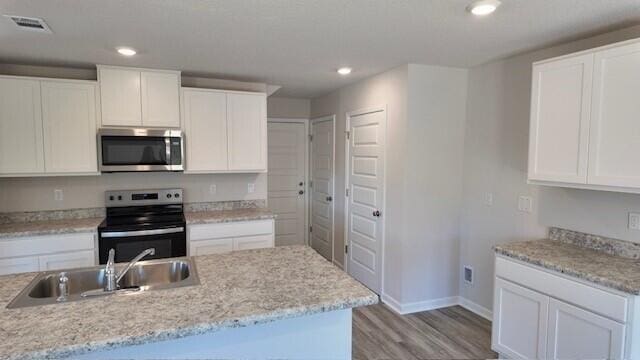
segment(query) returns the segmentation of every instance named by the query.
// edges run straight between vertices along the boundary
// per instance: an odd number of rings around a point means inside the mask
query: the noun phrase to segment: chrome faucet
[[[118,290],[118,284],[127,272],[139,261],[143,258],[148,255],[155,255],[155,248],[148,248],[140,253],[129,262],[124,269],[122,269],[117,275],[116,273],[114,261],[115,253],[115,249],[110,249],[107,263],[105,269],[105,279],[104,292],[110,292]]]

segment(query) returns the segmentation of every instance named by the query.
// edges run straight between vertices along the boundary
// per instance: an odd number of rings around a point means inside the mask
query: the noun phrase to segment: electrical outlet
[[[211,184],[209,190],[209,191],[211,195],[215,195],[217,192],[217,188],[216,184]]]
[[[250,193],[254,193],[255,191],[255,183],[249,183],[247,188],[247,192]]]
[[[54,200],[57,201],[63,201],[64,196],[63,191],[64,190],[59,189],[55,189],[54,192]]]
[[[473,269],[471,266],[467,265],[465,265],[463,269],[464,281],[468,284],[473,284]]]
[[[628,228],[632,230],[640,230],[640,214],[636,213],[629,213],[628,222]]]
[[[518,199],[518,210],[522,212],[531,213],[533,208],[533,201],[532,197],[528,196],[520,196]]]
[[[485,204],[488,206],[492,206],[494,201],[493,197],[493,193],[489,192],[488,191],[485,195]]]

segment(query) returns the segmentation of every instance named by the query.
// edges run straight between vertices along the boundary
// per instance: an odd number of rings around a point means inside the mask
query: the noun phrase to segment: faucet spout
[[[116,276],[116,281],[115,279],[116,285],[117,285],[127,272],[138,262],[143,258],[148,255],[155,255],[155,248],[149,248],[143,251],[130,261],[124,269]]]

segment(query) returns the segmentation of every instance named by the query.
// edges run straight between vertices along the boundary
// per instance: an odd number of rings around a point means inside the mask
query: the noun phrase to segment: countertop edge
[[[539,266],[543,268],[557,272],[596,284],[602,286],[615,290],[623,292],[629,295],[640,295],[640,289],[632,288],[622,283],[581,271],[552,262],[537,258],[533,258],[525,254],[518,252],[502,248],[499,244],[493,247],[495,253],[511,258],[522,261],[529,264]]]
[[[319,304],[308,307],[293,308],[280,311],[274,311],[270,313],[260,314],[239,319],[233,319],[213,324],[202,324],[184,328],[167,329],[157,331],[140,336],[124,337],[102,341],[70,346],[59,349],[44,350],[21,354],[6,359],[9,360],[17,360],[37,358],[52,359],[74,356],[96,351],[106,351],[123,347],[176,339],[208,333],[230,328],[237,328],[268,323],[276,321],[334,311],[350,309],[357,307],[372,305],[378,303],[379,299],[377,295],[373,295],[356,299],[346,300],[337,304],[333,302]]]

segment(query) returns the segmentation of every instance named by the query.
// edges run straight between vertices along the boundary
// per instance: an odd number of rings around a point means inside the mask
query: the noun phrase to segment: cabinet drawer
[[[44,255],[39,257],[39,261],[40,271],[49,271],[65,269],[77,268],[95,266],[95,255],[93,250],[87,250],[78,252]]]
[[[500,257],[496,257],[495,272],[495,276],[517,283],[534,290],[600,314],[620,322],[626,322],[627,318],[627,298],[616,294],[612,293],[555,275],[545,271],[537,269],[533,267],[517,263]]]
[[[194,256],[214,254],[223,253],[229,252],[233,250],[233,239],[229,238],[223,238],[221,239],[215,239],[201,240],[190,242],[189,252],[190,256]]]
[[[273,220],[259,220],[261,221],[238,222],[217,224],[195,225],[189,226],[189,237],[190,241],[197,240],[249,236],[271,234],[273,233]]]
[[[265,248],[269,248],[274,246],[274,238],[272,234],[270,235],[248,236],[249,237],[234,238],[234,242],[233,246],[234,250],[244,250]]]
[[[0,259],[0,275],[4,275],[18,273],[30,272],[39,271],[39,261],[38,257],[23,257],[19,258]]]
[[[0,257],[5,258],[44,254],[82,250],[94,250],[94,233],[80,233],[76,234],[53,235],[13,238],[0,240]]]

